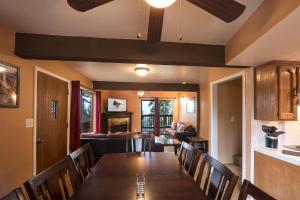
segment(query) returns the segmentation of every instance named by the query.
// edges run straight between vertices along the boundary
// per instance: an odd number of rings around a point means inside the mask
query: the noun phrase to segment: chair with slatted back
[[[197,153],[195,148],[191,145],[185,142],[182,142],[178,157],[179,162],[183,165],[186,170],[192,175],[190,176],[194,176],[195,170],[196,170],[195,168],[196,166],[195,165],[196,161],[195,160]]]
[[[194,148],[194,157],[191,167],[189,171],[189,174],[193,177],[195,176],[198,164],[200,160],[201,156],[202,154],[203,156],[203,152],[200,150],[196,148]]]
[[[209,199],[222,200],[230,200],[236,184],[238,179],[238,176],[236,175],[229,169],[224,165],[218,161],[207,154],[204,154],[203,158],[200,165],[199,172],[196,179],[196,182],[202,187],[202,181],[204,181],[204,187],[200,188],[206,193],[209,198]]]
[[[5,196],[0,199],[2,200],[25,200],[25,197],[23,192],[21,188],[16,188],[18,189],[15,189],[11,192]]]
[[[246,200],[249,196],[255,199],[256,200],[276,200],[276,199],[272,197],[257,187],[247,180],[245,179],[243,182],[243,183],[239,196],[238,200]]]
[[[128,133],[130,134],[126,134],[126,152],[137,152],[137,140],[141,140],[141,152],[145,152],[147,151],[151,152],[152,151],[153,139],[153,134],[147,133]]]
[[[91,147],[89,143],[88,143],[84,145],[70,154],[70,156],[74,163],[76,167],[77,172],[81,174],[82,178],[85,179],[90,173],[93,167],[94,163],[94,158],[93,153],[91,149]]]
[[[25,188],[31,200],[65,200],[69,199],[73,192],[74,194],[82,181],[80,175],[76,171],[75,167],[69,155],[68,157],[56,163],[40,173],[34,177],[30,180],[24,183]]]

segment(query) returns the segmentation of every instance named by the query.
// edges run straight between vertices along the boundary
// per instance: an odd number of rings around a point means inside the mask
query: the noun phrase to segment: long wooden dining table
[[[107,154],[102,157],[96,164],[93,169],[90,177],[80,186],[71,199],[74,200],[133,200],[137,199],[136,190],[136,185],[137,173],[145,173],[145,200],[204,200],[208,199],[200,188],[199,185],[194,182],[193,179],[181,165],[178,161],[177,157],[172,153],[154,152],[147,152],[143,153],[133,153]]]

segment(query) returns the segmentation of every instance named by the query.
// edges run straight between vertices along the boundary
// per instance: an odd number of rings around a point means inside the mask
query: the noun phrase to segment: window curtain
[[[159,120],[160,116],[159,111],[160,110],[159,107],[159,99],[157,98],[155,98],[155,107],[154,122],[154,132],[155,136],[159,136],[160,134],[160,118]]]
[[[101,113],[102,109],[101,104],[101,91],[96,91],[96,134],[98,133],[102,133],[102,120]]]
[[[80,147],[80,136],[81,132],[80,123],[80,81],[72,81],[71,98],[71,103],[70,122],[70,147],[72,151],[73,151]]]

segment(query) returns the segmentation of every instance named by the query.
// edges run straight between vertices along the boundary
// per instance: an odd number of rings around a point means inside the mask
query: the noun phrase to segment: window
[[[80,108],[81,109],[80,113],[81,133],[93,132],[93,93],[86,90],[81,89],[80,94],[80,101],[81,105]]]
[[[154,130],[155,105],[155,100],[142,100],[141,103],[141,128],[142,132],[153,132]],[[171,126],[171,124],[173,120],[173,113],[174,101],[172,100],[159,100],[159,115],[160,131],[162,132],[166,126]]]

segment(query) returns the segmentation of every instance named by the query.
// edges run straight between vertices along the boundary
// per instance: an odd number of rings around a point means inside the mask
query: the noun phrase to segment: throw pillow
[[[185,124],[181,124],[181,125],[178,131],[181,132],[183,132],[185,130],[186,126]]]
[[[174,120],[171,125],[171,129],[175,130],[176,128],[176,124],[177,124]]]
[[[179,129],[182,124],[181,122],[177,122],[176,127],[176,131],[179,131]]]

